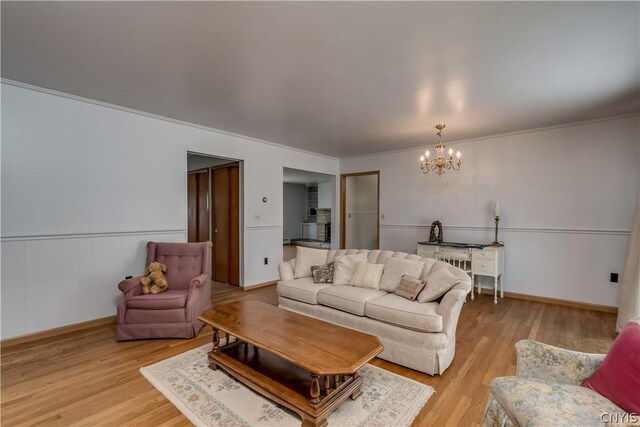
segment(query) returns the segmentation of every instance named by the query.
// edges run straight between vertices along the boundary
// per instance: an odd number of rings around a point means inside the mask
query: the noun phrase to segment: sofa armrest
[[[604,354],[595,354],[578,352],[560,348],[531,340],[522,340],[516,343],[517,367],[516,375],[520,377],[533,378],[560,383],[579,384],[585,379],[591,376],[600,365],[605,356]]]
[[[209,282],[209,276],[206,272],[194,278],[190,281],[190,288],[199,287],[208,282]]]
[[[464,304],[468,291],[464,289],[456,289],[454,288],[447,292],[438,306],[437,313],[442,316],[443,322],[443,333],[449,336],[455,335],[457,325],[461,309]]]
[[[118,287],[120,291],[124,294],[125,298],[142,294],[141,284],[140,281],[144,276],[138,276],[133,278],[124,280],[119,283]]]
[[[282,281],[289,280],[293,280],[294,278],[294,274],[295,258],[292,260],[280,263],[278,268],[279,270],[280,280]]]

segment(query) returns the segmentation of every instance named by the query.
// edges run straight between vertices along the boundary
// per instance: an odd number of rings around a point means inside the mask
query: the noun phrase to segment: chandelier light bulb
[[[426,155],[427,160],[430,156],[430,153],[428,149],[425,154],[426,154]]]
[[[422,163],[425,159],[424,155],[421,155],[420,160]]]
[[[452,147],[451,149],[450,147],[448,152],[450,157],[452,157],[453,153]]]
[[[461,152],[459,151],[458,150],[456,155],[457,157],[459,161],[461,157]]]

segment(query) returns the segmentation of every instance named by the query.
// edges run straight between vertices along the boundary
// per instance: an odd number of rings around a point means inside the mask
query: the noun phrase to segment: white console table
[[[422,257],[426,257],[444,261],[452,264],[465,270],[471,277],[472,282],[471,299],[475,299],[474,292],[474,288],[476,285],[475,276],[486,276],[493,277],[494,281],[494,303],[497,304],[498,300],[498,286],[500,289],[500,297],[503,298],[504,294],[503,284],[504,262],[504,246],[490,246],[457,244],[418,242],[417,249],[417,254]],[[477,286],[477,292],[481,295],[481,283],[479,282]]]

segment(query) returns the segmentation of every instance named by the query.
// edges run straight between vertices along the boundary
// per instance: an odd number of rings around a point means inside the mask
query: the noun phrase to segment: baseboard
[[[245,286],[241,289],[244,291],[249,291],[274,285],[277,284],[277,281],[268,281],[270,282],[266,282],[249,286]]]
[[[571,307],[593,310],[611,313],[618,313],[618,308],[616,307],[596,304],[574,301],[552,298],[548,297],[529,295],[504,291],[504,297],[529,301],[540,302]]]
[[[5,348],[53,337],[94,327],[110,324],[115,324],[116,320],[116,315],[105,317],[55,328],[5,339],[0,341],[0,347]]]

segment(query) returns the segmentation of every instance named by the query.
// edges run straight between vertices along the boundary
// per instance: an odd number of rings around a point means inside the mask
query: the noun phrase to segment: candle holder
[[[500,217],[496,215],[495,218],[495,240],[489,246],[497,247],[501,247],[505,245],[503,244],[498,241],[498,237],[499,223]]]

